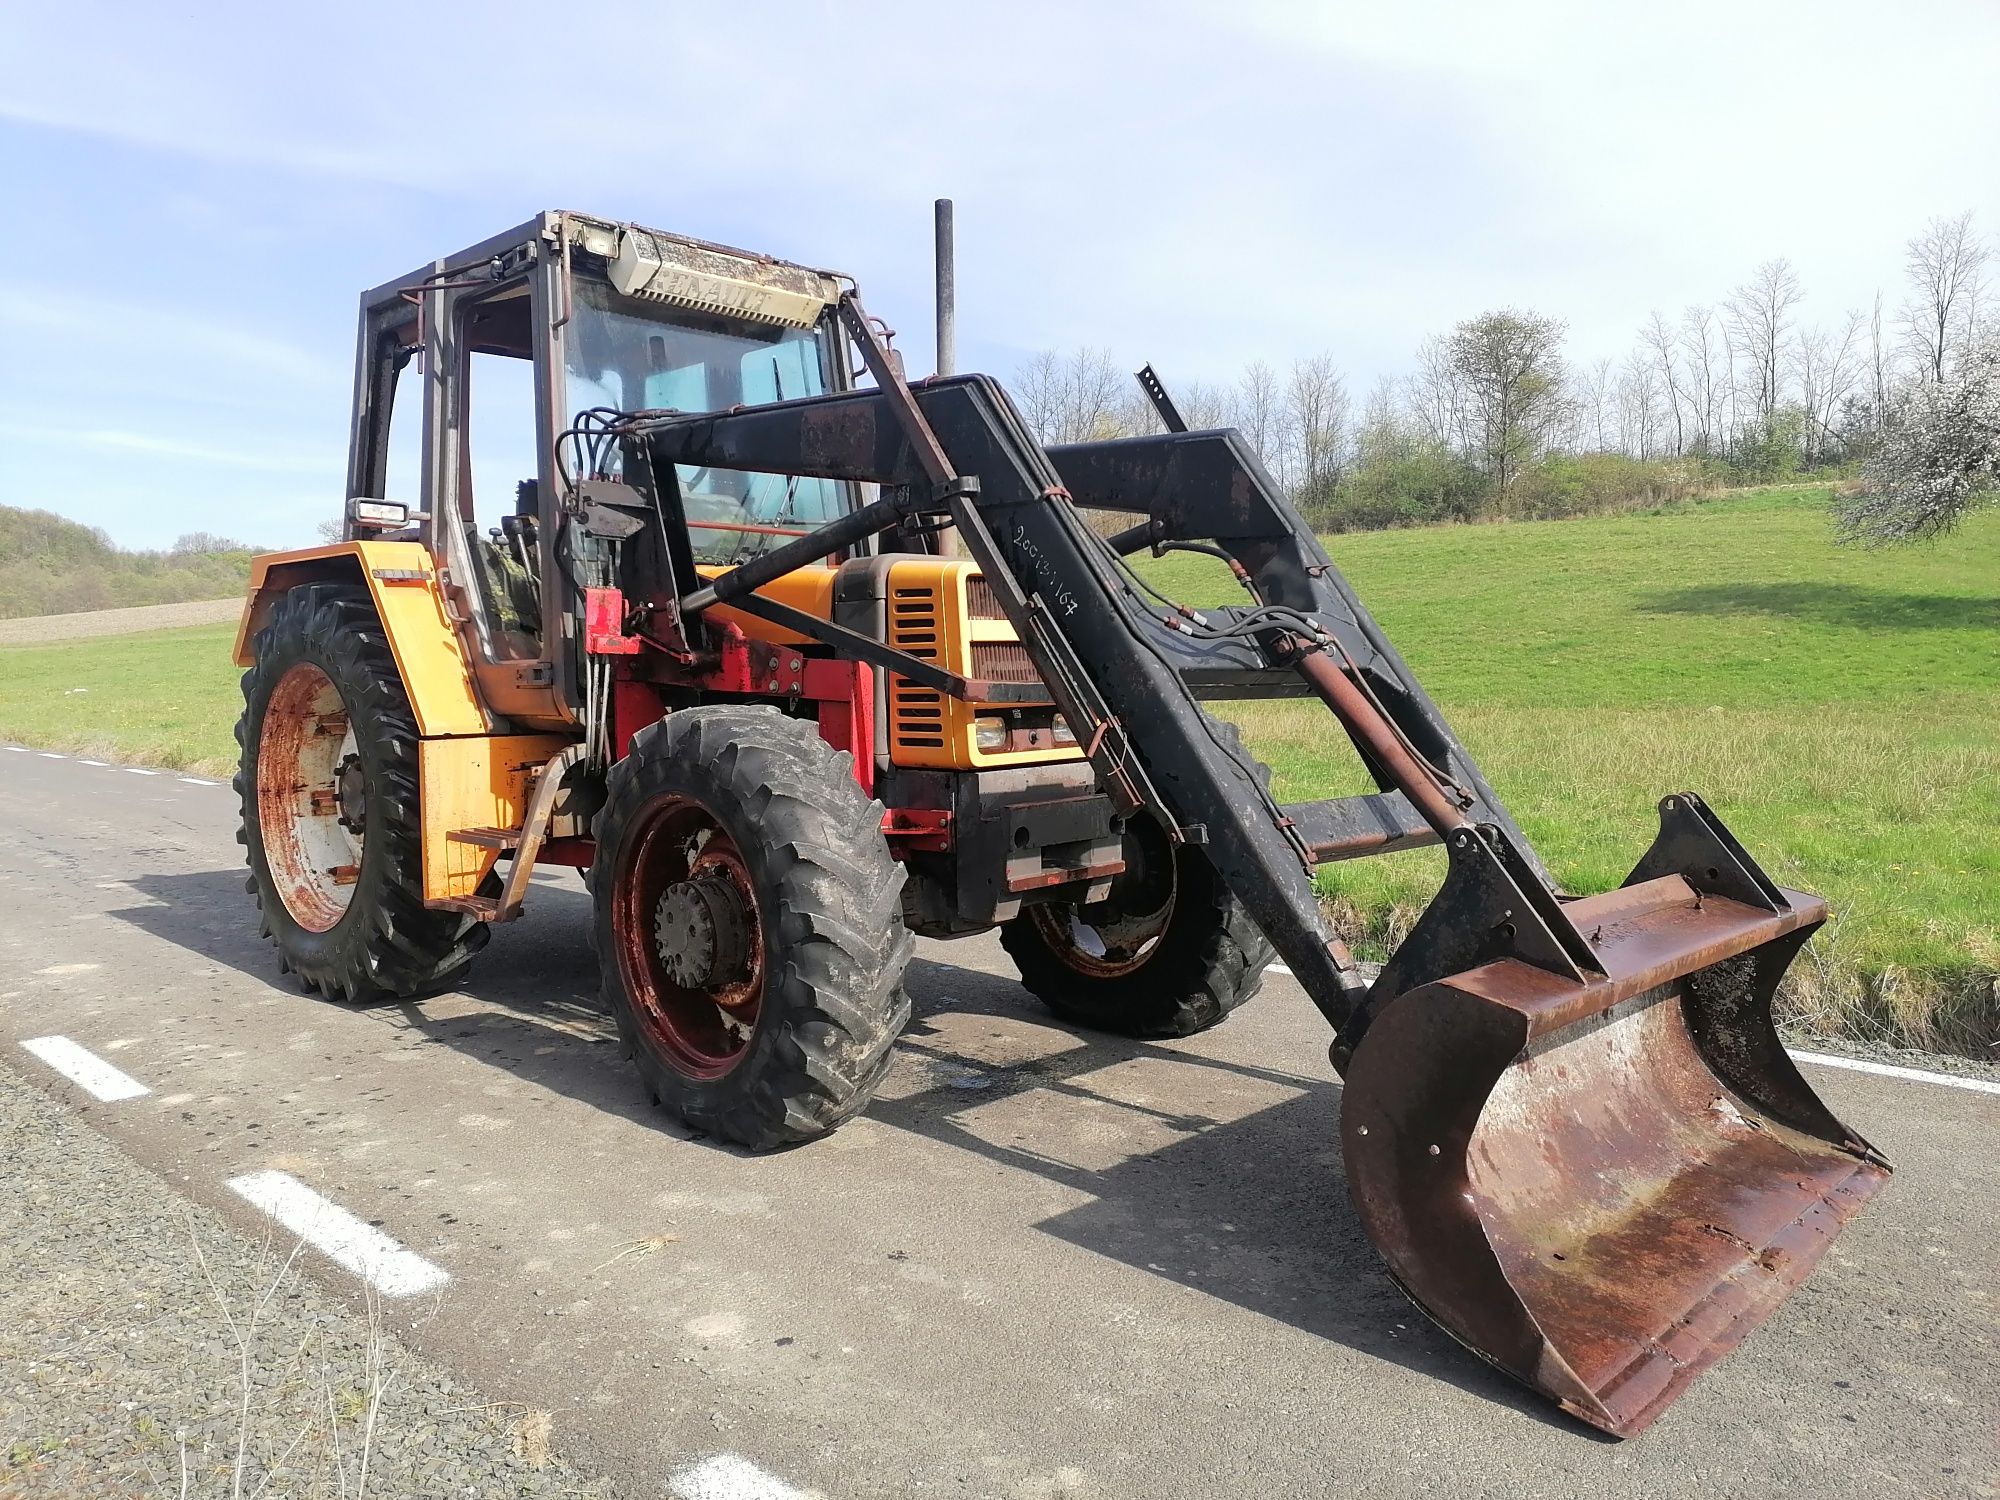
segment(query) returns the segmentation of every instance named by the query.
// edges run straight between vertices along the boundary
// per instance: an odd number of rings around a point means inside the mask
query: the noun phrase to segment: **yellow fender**
[[[321,582],[366,584],[388,637],[421,737],[488,735],[495,727],[479,700],[465,652],[450,617],[431,553],[418,542],[352,541],[256,557],[234,650],[235,664],[247,667],[254,661],[254,642],[279,595],[302,584]]]

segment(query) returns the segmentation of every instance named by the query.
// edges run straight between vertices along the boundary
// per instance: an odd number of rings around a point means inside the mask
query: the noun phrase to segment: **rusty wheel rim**
[[[275,892],[291,919],[307,931],[326,932],[338,924],[351,906],[365,843],[365,806],[355,734],[339,689],[320,667],[301,661],[284,672],[266,705],[260,728],[256,781],[258,817],[266,863]]]
[[[750,1049],[762,1008],[765,960],[761,917],[748,867],[735,840],[708,809],[690,797],[661,796],[641,810],[617,868],[612,927],[617,960],[633,1014],[653,1050],[682,1075],[702,1082],[720,1078],[735,1068]]]
[[[1146,911],[1118,910],[1110,901],[1087,906],[1064,902],[1047,903],[1030,909],[1030,917],[1047,947],[1070,969],[1092,979],[1116,979],[1139,970],[1152,960],[1172,921],[1179,889],[1169,859],[1141,878],[1137,892]],[[1140,857],[1128,842],[1128,858]]]

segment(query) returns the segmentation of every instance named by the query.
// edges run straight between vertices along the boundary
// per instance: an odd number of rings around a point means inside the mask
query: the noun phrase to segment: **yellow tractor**
[[[1358,1214],[1401,1285],[1471,1349],[1607,1432],[1637,1432],[1796,1287],[1889,1167],[1813,1095],[1779,1044],[1770,1005],[1779,977],[1826,909],[1773,883],[1697,796],[1666,796],[1656,839],[1620,889],[1579,897],[1559,889],[1428,696],[1238,433],[1189,431],[1146,371],[1162,433],[1044,449],[994,382],[977,375],[911,382],[848,277],[629,224],[555,211],[363,295],[343,542],[258,559],[235,652],[245,670],[239,786],[252,891],[283,968],[337,1000],[418,996],[456,983],[495,924],[518,917],[537,865],[587,869],[604,998],[649,1093],[696,1129],[762,1150],[812,1140],[866,1106],[909,1011],[901,980],[913,939],[998,930],[1028,989],[1065,1021],[1131,1036],[1184,1037],[1224,1019],[1279,954],[1332,1027],[1345,1163]],[[1449,859],[1439,896],[1379,974],[1365,974],[1327,923],[1312,882],[1323,863],[1439,843]],[[1280,805],[1265,771],[1203,701],[1290,694],[1323,701],[1379,790]],[[1204,553],[1243,585],[1243,604],[1199,610],[1163,597],[1138,554]]]

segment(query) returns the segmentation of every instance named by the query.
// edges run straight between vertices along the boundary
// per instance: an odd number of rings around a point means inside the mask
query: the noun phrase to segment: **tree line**
[[[0,505],[0,619],[241,596],[247,584],[251,560],[259,549],[202,531],[184,534],[167,551],[132,551],[117,547],[105,532],[46,511]]]
[[[1880,446],[1886,423],[1915,386],[1944,386],[1969,366],[1989,333],[1987,270],[1994,252],[1968,213],[1933,220],[1908,241],[1900,291],[1827,322],[1806,322],[1799,274],[1787,258],[1767,260],[1714,303],[1650,313],[1625,356],[1576,362],[1568,353],[1565,323],[1535,310],[1489,311],[1424,340],[1407,375],[1383,378],[1358,402],[1330,353],[1302,357],[1283,370],[1257,361],[1230,380],[1175,384],[1172,397],[1192,428],[1236,426],[1309,521],[1328,531],[1482,518],[1561,516],[1655,504],[1728,483],[1773,482],[1801,475],[1853,473]],[[1025,418],[1044,442],[1059,443],[1158,431],[1159,420],[1126,371],[1102,348],[1033,354],[1016,372],[1013,389]]]

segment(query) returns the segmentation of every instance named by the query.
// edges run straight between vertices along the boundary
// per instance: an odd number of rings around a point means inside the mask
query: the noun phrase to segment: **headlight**
[[[1054,745],[1076,746],[1079,742],[1073,729],[1061,714],[1054,716],[1051,739]]]
[[[1008,728],[1003,718],[982,716],[975,719],[975,745],[980,751],[995,752],[1006,750],[1008,738]]]

